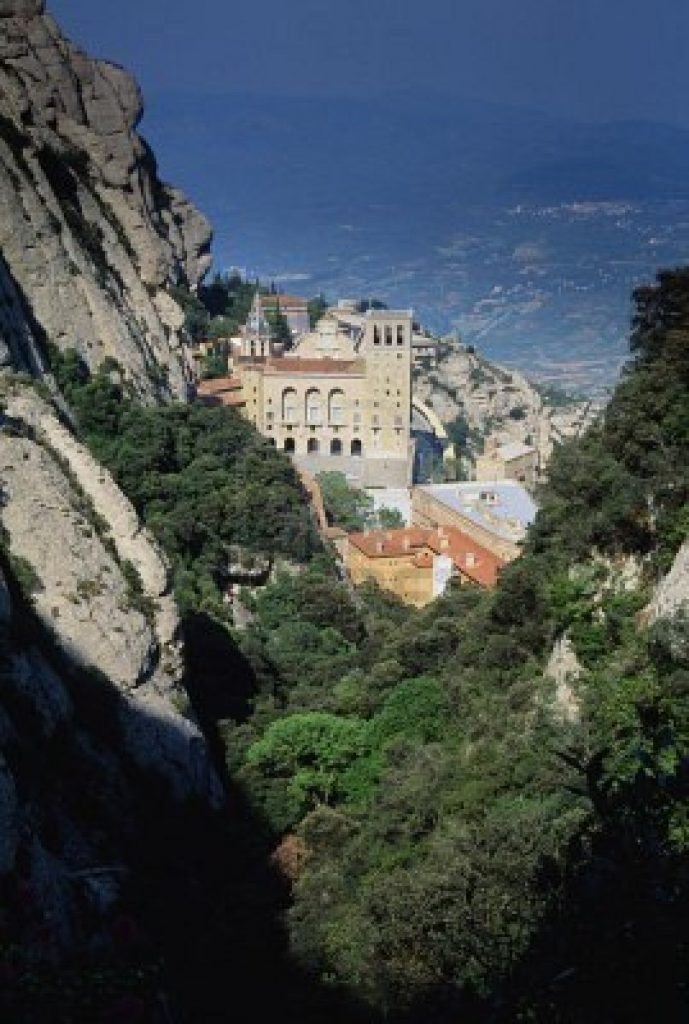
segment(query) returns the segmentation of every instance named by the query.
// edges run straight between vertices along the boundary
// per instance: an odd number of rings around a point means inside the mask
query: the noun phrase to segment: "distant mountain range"
[[[689,260],[689,131],[656,123],[582,124],[516,108],[402,93],[371,102],[238,96],[208,97],[169,96],[153,98],[144,127],[161,159],[162,173],[181,181],[215,223],[217,266],[235,265],[308,294],[324,290],[327,296],[369,295],[414,308],[428,325],[440,331],[459,329],[466,341],[476,341],[490,357],[579,389],[598,390],[611,383],[624,357],[632,286],[654,274],[657,267]]]

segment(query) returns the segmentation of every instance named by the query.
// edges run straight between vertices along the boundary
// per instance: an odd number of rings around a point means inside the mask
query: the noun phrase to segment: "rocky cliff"
[[[140,843],[153,815],[178,816],[191,803],[212,818],[223,797],[202,733],[186,709],[183,642],[167,561],[114,481],[80,441],[48,369],[48,345],[78,350],[90,368],[114,358],[142,400],[184,398],[188,388],[182,311],[169,292],[174,285],[194,288],[207,268],[210,231],[206,221],[178,191],[159,182],[153,156],[136,131],[142,108],[138,87],[120,67],[91,59],[64,38],[40,0],[0,0],[0,681],[0,881],[11,941],[37,959],[58,957],[64,949],[104,942],[108,916],[151,846]]]
[[[31,389],[5,377],[2,387],[4,412],[0,429],[1,530],[4,571],[0,571],[0,837],[0,875],[7,876],[11,891],[20,884],[31,891],[35,912],[17,925],[21,939],[43,954],[83,938],[85,899],[91,926],[117,902],[123,875],[129,870],[122,842],[130,842],[141,795],[136,778],[156,778],[168,804],[195,798],[212,808],[223,798],[198,727],[179,712],[186,703],[179,622],[166,561],[111,478],[59,420],[54,410]],[[92,817],[94,802],[99,807],[97,829]]]
[[[534,445],[539,451],[542,466],[547,465],[555,444],[568,437],[579,436],[600,410],[591,401],[562,400],[556,407],[539,392],[523,374],[492,364],[471,348],[455,342],[440,343],[437,366],[414,370],[414,393],[425,403],[431,406],[447,426],[460,418],[469,429],[467,452],[471,457],[481,450],[483,440],[490,435],[497,435],[502,442],[519,441]]]
[[[171,285],[195,286],[208,268],[210,229],[205,219],[178,190],[160,182],[152,153],[136,130],[142,114],[142,99],[136,83],[123,69],[106,62],[91,59],[64,37],[40,0],[0,0],[0,361],[40,373],[45,364],[42,349],[46,339],[60,347],[77,349],[92,368],[109,356],[117,360],[142,395],[185,396],[187,377],[181,310],[169,293]]]

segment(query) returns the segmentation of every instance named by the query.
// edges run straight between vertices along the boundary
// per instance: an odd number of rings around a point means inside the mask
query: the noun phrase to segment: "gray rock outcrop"
[[[686,616],[689,612],[689,540],[686,540],[680,548],[668,573],[660,582],[656,588],[648,607],[644,610],[643,619],[651,625],[661,619],[671,619],[679,615]]]
[[[579,436],[590,424],[600,410],[590,402],[575,402],[557,409],[550,405],[523,374],[493,364],[474,351],[454,342],[440,344],[438,366],[414,371],[413,391],[416,396],[435,411],[443,423],[448,424],[461,416],[474,436],[469,438],[468,447],[472,457],[477,453],[476,438],[493,436],[501,443],[516,441],[525,442],[538,449],[540,465],[544,470],[551,457],[555,444],[569,437]]]
[[[204,740],[197,727],[177,713],[176,705],[183,702],[183,665],[179,618],[171,587],[169,566],[152,537],[139,523],[135,511],[107,472],[59,421],[51,407],[30,388],[5,381],[5,414],[0,436],[1,523],[11,558],[16,562],[38,619],[69,662],[94,675],[94,687],[107,686],[117,695],[115,706],[125,748],[137,764],[162,772],[180,795],[198,794],[216,803],[220,793],[209,766]],[[29,702],[45,736],[70,714],[70,704],[55,673],[32,651],[15,659],[15,689]],[[0,590],[0,628],[10,612]]]
[[[89,58],[64,37],[38,0],[0,0],[0,361],[40,373],[42,363],[35,343],[46,338],[61,348],[76,348],[92,368],[108,357],[117,360],[140,394],[185,397],[188,377],[182,310],[168,292],[176,284],[196,286],[209,265],[210,225],[180,192],[161,183],[151,151],[135,131],[142,114],[142,99],[136,82],[118,66]]]
[[[584,670],[566,632],[555,641],[544,672],[545,678],[553,683],[555,688],[554,693],[553,709],[556,716],[561,722],[575,722],[579,719],[581,702],[576,687],[576,683],[581,677]]]

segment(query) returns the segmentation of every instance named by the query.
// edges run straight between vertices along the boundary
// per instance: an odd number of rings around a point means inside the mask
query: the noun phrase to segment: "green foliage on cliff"
[[[176,593],[184,610],[203,609],[224,618],[223,593],[228,583],[227,568],[233,544],[264,554],[304,560],[320,548],[305,497],[288,459],[275,451],[233,410],[204,408],[198,405],[143,406],[128,395],[116,366],[105,364],[91,376],[74,351],[63,355],[52,351],[53,371],[84,435],[97,457],[109,468],[171,560],[174,568]]]

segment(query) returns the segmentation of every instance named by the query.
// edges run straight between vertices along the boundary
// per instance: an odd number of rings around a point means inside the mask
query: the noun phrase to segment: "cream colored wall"
[[[319,441],[319,454],[329,454],[331,443],[334,439],[342,440],[342,454],[350,455],[351,443],[355,438],[361,439],[365,450],[368,439],[363,429],[358,431],[354,429],[354,414],[361,407],[357,405],[365,377],[358,375],[273,374],[268,373],[263,376],[263,403],[259,428],[264,435],[275,438],[277,448],[283,449],[286,438],[294,438],[296,455],[307,455],[308,440],[313,439]],[[320,394],[321,414],[321,423],[307,423],[306,406],[307,393],[314,389]],[[296,394],[296,422],[289,424],[283,418],[283,394],[291,388]],[[333,392],[342,392],[343,420],[341,424],[330,421],[329,404]]]
[[[475,469],[475,477],[477,481],[503,480],[505,477],[505,465],[503,460],[498,458],[491,454],[486,455],[481,455],[476,458]]]
[[[273,439],[278,449],[283,449],[288,438],[294,439],[296,456],[307,456],[309,439],[318,440],[320,456],[330,455],[332,442],[338,438],[342,443],[342,456],[352,455],[352,441],[361,441],[363,460],[391,460],[387,472],[383,461],[379,463],[381,468],[367,474],[373,484],[384,483],[386,474],[401,466],[397,473],[403,483],[410,480],[411,464],[411,316],[406,313],[376,313],[366,317],[363,336],[357,349],[348,337],[332,332],[324,320],[317,331],[305,337],[295,352],[296,356],[306,358],[324,358],[324,338],[332,343],[329,354],[334,358],[357,359],[361,366],[361,373],[328,373],[312,374],[264,371],[264,367],[236,366],[247,402],[245,415],[266,436]],[[311,388],[320,391],[322,411],[321,423],[306,423],[306,395]],[[297,416],[295,424],[284,423],[282,413],[283,393],[291,387],[296,393]],[[330,395],[337,390],[343,393],[344,416],[341,424],[333,423],[328,415]],[[390,333],[391,344],[386,344],[386,328]]]
[[[338,332],[337,324],[334,320],[324,319],[319,322],[315,330],[303,336],[294,351],[293,355],[302,358],[322,358],[355,359],[357,355],[354,342],[349,336]]]
[[[407,603],[421,607],[433,600],[433,576],[431,567],[419,567],[413,564],[414,554],[392,558],[382,557],[369,558],[353,545],[348,542],[345,554],[345,565],[353,584],[358,585],[370,580],[377,582],[379,586],[394,593]]]
[[[410,315],[375,311],[366,317],[364,334],[359,351],[366,361],[367,372],[364,399],[364,413],[367,421],[371,426],[371,455],[406,458],[409,450],[411,411],[411,344],[412,322]],[[385,336],[387,328],[391,331],[392,343],[386,345]],[[402,344],[397,344],[397,328],[402,330]],[[376,326],[379,333],[380,343],[376,345],[375,334]]]
[[[243,367],[239,373],[242,385],[242,394],[246,401],[246,405],[242,414],[262,433],[264,398],[264,379],[262,371],[257,367]]]

